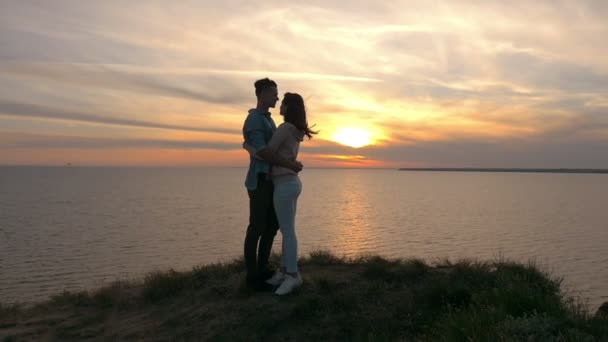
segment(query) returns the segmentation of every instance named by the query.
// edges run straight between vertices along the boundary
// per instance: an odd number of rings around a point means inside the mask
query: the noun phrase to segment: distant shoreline
[[[567,173],[590,174],[608,174],[608,169],[568,169],[566,168],[562,169],[540,168],[399,168],[398,171],[427,171],[450,172],[498,172],[521,173]]]

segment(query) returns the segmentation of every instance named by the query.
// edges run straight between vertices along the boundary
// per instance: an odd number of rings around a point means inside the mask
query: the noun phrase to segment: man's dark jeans
[[[260,174],[258,178],[257,188],[252,191],[248,191],[250,208],[249,224],[244,244],[244,255],[247,271],[247,279],[249,283],[262,280],[270,271],[268,267],[268,263],[274,239],[279,227],[274,208],[273,201],[273,195],[274,187],[271,180],[266,179],[266,175]]]

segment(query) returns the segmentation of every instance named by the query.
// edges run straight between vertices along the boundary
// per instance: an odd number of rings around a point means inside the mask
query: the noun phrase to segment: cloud
[[[67,111],[59,109],[49,108],[29,104],[13,103],[4,101],[0,101],[0,116],[4,115],[8,116],[40,118],[58,120],[64,120],[113,125],[128,126],[142,128],[150,128],[211,133],[241,134],[240,129],[232,129],[213,127],[197,127],[182,125],[176,125],[153,122],[124,118],[120,118],[101,115],[78,112]]]
[[[513,167],[532,168],[536,167],[563,168],[579,167],[584,168],[608,168],[608,151],[605,140],[562,141],[524,140],[513,140],[497,142],[485,140],[468,140],[462,139],[457,141],[439,141],[419,142],[415,144],[364,149],[357,152],[366,157],[391,162],[412,163],[418,165],[424,165],[440,167]]]
[[[230,70],[194,68],[160,68],[128,65],[110,64],[64,63],[18,62],[7,62],[0,64],[0,74],[50,83],[55,82],[70,85],[72,89],[80,87],[93,88],[99,88],[103,91],[122,91],[137,95],[164,96],[200,102],[208,104],[239,106],[245,107],[247,103],[252,102],[252,88],[253,80],[267,76],[276,79],[289,82],[294,80],[304,82],[354,82],[375,83],[381,81],[377,79],[343,75],[272,71]],[[244,78],[247,82],[240,81]]]
[[[495,59],[499,78],[530,87],[544,89],[559,90],[562,92],[581,92],[604,93],[608,92],[608,73],[603,73],[595,71],[589,67],[568,63],[550,60],[544,60],[529,53],[520,52],[518,53],[502,53],[497,55]]]
[[[104,64],[66,63],[17,63],[13,62],[0,64],[0,72],[13,75],[56,82],[62,82],[82,87],[97,87],[114,90],[120,90],[153,95],[168,96],[216,104],[243,104],[243,98],[239,91],[235,93],[229,81],[201,73],[195,73],[184,71],[161,70],[150,68]]]
[[[4,133],[0,142],[0,147],[8,148],[31,149],[130,149],[134,148],[141,149],[170,149],[193,150],[203,149],[218,150],[241,150],[240,144],[220,142],[200,141],[192,141],[161,139],[120,139],[98,138],[75,136],[65,136],[34,134],[20,133]]]

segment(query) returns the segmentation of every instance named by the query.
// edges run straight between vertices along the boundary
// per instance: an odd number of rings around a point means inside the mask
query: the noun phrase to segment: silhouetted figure
[[[271,168],[271,177],[274,187],[274,207],[283,239],[281,259],[281,268],[266,282],[271,285],[277,286],[276,295],[284,295],[290,293],[302,284],[302,278],[298,270],[298,248],[295,227],[295,218],[298,198],[302,189],[302,184],[298,176],[298,171],[277,165]],[[284,123],[279,126],[265,148],[257,150],[245,142],[244,147],[254,156],[272,162],[279,160],[297,161],[300,143],[304,136],[312,137],[316,133],[308,127],[304,102],[300,95],[286,92],[279,113],[284,116]]]
[[[300,163],[279,158],[274,158],[270,162],[250,156],[250,164],[245,183],[248,192],[250,215],[244,245],[244,255],[247,273],[247,285],[254,290],[269,290],[273,288],[264,281],[275,273],[269,269],[268,261],[275,235],[278,229],[278,224],[273,203],[273,195],[274,187],[270,177],[271,163],[298,172],[303,167]],[[256,108],[250,110],[243,127],[243,136],[246,143],[252,146],[257,151],[264,149],[275,132],[276,127],[268,108],[274,108],[278,99],[278,92],[276,82],[266,78],[255,82],[255,92],[257,99]]]

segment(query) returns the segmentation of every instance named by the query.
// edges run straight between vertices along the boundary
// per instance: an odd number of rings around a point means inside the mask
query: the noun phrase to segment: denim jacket
[[[243,135],[245,142],[254,147],[257,152],[264,149],[270,140],[276,129],[276,125],[271,117],[269,112],[264,112],[257,109],[250,109],[243,126]],[[245,185],[248,191],[254,191],[257,187],[258,174],[263,173],[269,175],[271,170],[271,165],[266,161],[258,159],[250,155],[250,162],[248,171],[245,182]]]

